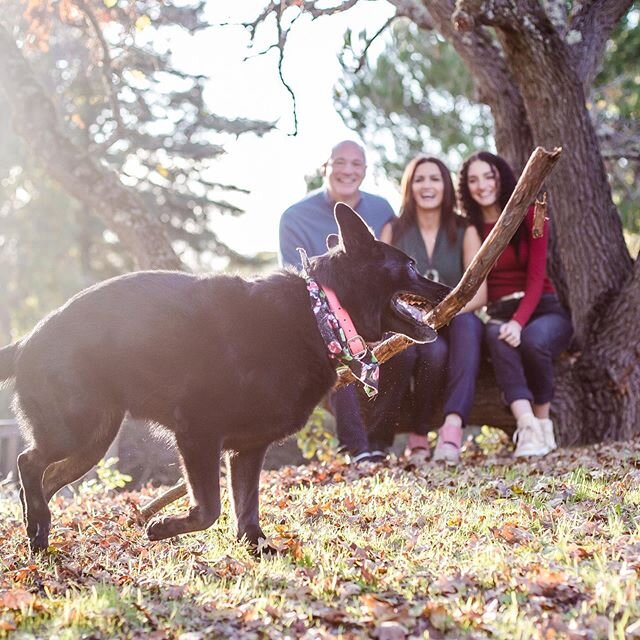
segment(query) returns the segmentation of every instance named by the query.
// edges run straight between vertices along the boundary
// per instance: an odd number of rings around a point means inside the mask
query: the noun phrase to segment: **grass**
[[[137,518],[137,506],[158,493],[157,488],[129,493],[110,489],[118,479],[86,485],[70,498],[57,497],[52,501],[53,527],[49,554],[33,557],[28,552],[15,489],[4,487],[0,503],[0,638],[136,638],[196,640],[207,638],[471,638],[589,638],[618,639],[640,637],[640,603],[637,584],[640,570],[640,440],[557,452],[537,462],[515,462],[501,444],[489,455],[471,443],[457,469],[428,464],[416,469],[400,462],[351,468],[338,461],[264,473],[261,492],[263,525],[282,554],[259,560],[231,537],[226,514],[210,530],[165,542],[149,543]],[[185,508],[179,502],[168,510]]]

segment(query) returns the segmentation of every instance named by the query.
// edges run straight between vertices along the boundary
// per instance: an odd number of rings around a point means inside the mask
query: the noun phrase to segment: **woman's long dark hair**
[[[468,185],[468,173],[470,165],[475,161],[483,161],[489,165],[498,184],[499,190],[497,202],[501,211],[504,209],[515,188],[517,181],[513,171],[510,166],[502,157],[486,151],[481,151],[475,153],[465,160],[460,171],[458,189],[458,199],[463,213],[477,230],[480,237],[484,238],[484,224],[481,206],[472,198]],[[517,253],[521,237],[522,223],[510,241]]]
[[[400,239],[413,225],[417,225],[417,207],[412,188],[413,179],[417,168],[425,162],[431,162],[438,166],[444,186],[440,223],[445,230],[450,244],[454,244],[460,217],[456,213],[456,204],[455,191],[450,171],[442,161],[434,157],[421,154],[413,158],[406,167],[401,180],[401,194],[400,215],[392,223],[392,242]]]

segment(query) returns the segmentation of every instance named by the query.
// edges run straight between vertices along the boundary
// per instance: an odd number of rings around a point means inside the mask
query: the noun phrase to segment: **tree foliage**
[[[57,103],[70,138],[88,154],[118,173],[124,183],[137,189],[171,231],[171,236],[191,243],[199,249],[209,248],[224,253],[228,251],[206,225],[207,217],[216,210],[238,215],[242,211],[229,200],[234,191],[243,191],[238,187],[215,181],[215,160],[223,154],[225,136],[235,136],[251,131],[261,136],[272,128],[268,123],[243,119],[230,120],[210,113],[204,97],[207,78],[195,69],[180,67],[174,61],[170,44],[179,29],[193,34],[210,26],[203,17],[204,3],[159,3],[149,0],[130,2],[70,0],[53,5],[47,0],[30,3],[20,22],[25,45],[33,64],[48,76],[44,82],[59,95]]]
[[[47,172],[36,163],[9,126],[7,104],[0,98],[0,124],[4,150],[0,157],[0,270],[4,276],[0,279],[0,337],[3,344],[9,341],[11,335],[21,335],[32,327],[40,318],[76,292],[92,283],[133,268],[133,258],[118,244],[114,235],[108,233],[101,221],[96,217],[87,213],[85,208],[48,177]]]
[[[95,167],[94,176],[117,176],[104,190],[115,200],[120,189],[135,196],[138,209],[162,226],[175,251],[196,266],[201,256],[222,256],[242,264],[251,259],[238,254],[219,239],[211,222],[218,215],[240,215],[242,210],[234,201],[244,188],[216,181],[216,163],[226,151],[224,145],[243,133],[262,135],[273,127],[266,122],[218,117],[207,108],[208,78],[194,65],[178,64],[170,47],[172,41],[183,42],[209,26],[204,16],[204,4],[121,0],[30,0],[4,1],[0,27],[16,41],[12,55],[21,57],[44,99],[32,99],[33,109],[49,109],[59,139],[68,144],[78,164]],[[57,157],[50,138],[45,146],[38,130],[39,117],[26,117],[19,95],[8,83],[0,81],[0,130],[4,146],[0,158],[0,217],[2,221],[0,263],[6,277],[0,292],[0,307],[15,312],[8,321],[6,310],[2,324],[5,335],[11,322],[15,333],[21,332],[43,314],[89,283],[145,263],[89,199],[59,180],[61,172],[72,177],[73,168],[64,166],[64,152]],[[107,201],[104,206],[114,216],[118,207]]]
[[[357,64],[370,37],[364,30],[355,36],[349,31],[345,37],[345,48],[341,57],[343,75],[338,81],[335,93],[336,107],[347,125],[358,132],[364,140],[378,149],[388,175],[398,180],[408,160],[421,151],[444,157],[454,166],[474,149],[493,147],[492,132],[493,122],[489,108],[475,101],[472,78],[452,46],[435,31],[421,32],[416,24],[405,18],[399,18],[390,28],[383,51],[368,63]]]
[[[635,233],[640,233],[640,76],[637,57],[640,50],[640,8],[631,10],[617,26],[607,47],[604,57],[602,68],[595,81],[590,103],[590,108],[601,143],[614,191],[614,198],[626,229]]]

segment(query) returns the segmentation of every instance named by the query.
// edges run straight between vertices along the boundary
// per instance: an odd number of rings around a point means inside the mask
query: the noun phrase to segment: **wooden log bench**
[[[492,364],[487,354],[483,352],[472,408],[467,423],[467,427],[477,427],[488,426],[501,429],[511,437],[516,430],[516,422],[497,385]],[[414,429],[411,421],[413,410],[410,397],[404,399],[398,414],[398,419],[394,427],[395,434],[408,433]],[[570,367],[576,356],[576,352],[570,349],[560,355],[554,366],[556,380]],[[365,423],[370,425],[372,421],[370,417],[373,410],[373,401],[365,399],[361,401],[361,408]],[[435,405],[433,419],[434,429],[441,424],[444,418],[441,404]],[[562,439],[562,434],[555,433],[559,443]],[[553,402],[552,404],[552,419],[553,417]]]
[[[467,423],[467,427],[477,427],[488,426],[501,429],[511,437],[516,430],[516,423],[508,406],[504,401],[496,382],[492,364],[487,354],[483,354],[472,407]],[[398,419],[394,427],[395,434],[412,432],[411,418],[413,414],[410,398],[405,398],[398,413]],[[555,363],[554,368],[556,381],[571,367],[578,353],[571,348],[561,354]],[[371,424],[371,415],[373,403],[366,398],[361,403],[361,408],[366,424]],[[435,405],[433,423],[435,428],[441,424],[444,417],[441,405]],[[559,444],[563,441],[563,435],[556,423],[556,434]],[[553,419],[553,402],[551,416]]]
[[[504,430],[507,434],[512,435],[515,430],[515,421],[509,409],[502,400],[500,392],[496,384],[492,364],[488,358],[483,358],[480,369],[471,413],[467,422],[467,427],[480,427],[486,425]],[[413,391],[409,390],[403,400],[397,412],[395,422],[386,426],[395,435],[414,431],[413,417],[414,413]],[[365,425],[370,430],[374,422],[375,399],[370,400],[362,394],[358,393],[361,411]],[[444,418],[441,398],[440,402],[435,405],[431,423],[434,430],[442,424]],[[325,408],[331,409],[326,402]],[[391,433],[387,433],[387,437],[391,437]]]
[[[480,426],[487,425],[502,429],[511,435],[515,430],[516,424],[509,408],[504,402],[500,391],[496,383],[492,364],[489,359],[483,359],[481,365],[476,387],[473,406],[468,421],[468,425]]]

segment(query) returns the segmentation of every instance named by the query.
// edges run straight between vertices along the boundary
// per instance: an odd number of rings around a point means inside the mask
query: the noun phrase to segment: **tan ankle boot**
[[[549,419],[540,418],[538,419],[542,429],[545,443],[548,447],[550,451],[557,449],[557,445],[554,434],[554,429],[552,421]]]
[[[513,439],[516,444],[514,456],[518,457],[535,456],[544,456],[552,450],[545,440],[543,428],[538,419],[531,413],[527,413],[518,418],[517,423],[517,429],[514,434]]]

